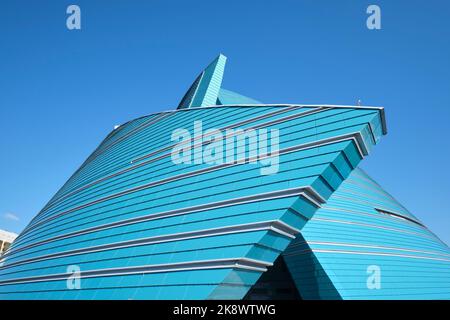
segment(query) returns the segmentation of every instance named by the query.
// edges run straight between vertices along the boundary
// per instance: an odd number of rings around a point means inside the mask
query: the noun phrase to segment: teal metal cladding
[[[302,233],[292,242],[283,255],[293,278],[303,298],[308,299],[450,299],[450,251],[447,245],[442,242],[409,212],[362,170],[357,167],[302,229]],[[371,266],[379,267],[380,274],[380,289],[370,289],[367,285],[368,274],[367,269]],[[396,213],[390,215],[383,212]]]
[[[226,58],[220,54],[196,79],[175,110],[154,114],[133,120],[113,130],[22,232],[0,261],[0,299],[227,299],[293,297],[307,299],[450,299],[450,249],[357,166],[386,132],[384,108],[341,106],[264,105],[255,100],[221,88]],[[193,133],[199,120],[205,132],[226,132],[221,146],[237,153],[236,157],[256,160],[242,163],[203,163],[201,156],[194,152],[192,162],[177,164],[172,157],[173,148],[179,143],[172,141],[173,133],[180,129]],[[253,153],[261,148],[260,141],[247,136],[243,149],[234,145],[235,135],[226,133],[230,130],[278,130],[279,151],[274,154],[278,160],[277,172],[262,174],[264,156]],[[211,147],[212,141],[193,135],[184,145],[205,150]],[[285,290],[297,289],[291,296]],[[270,294],[260,292],[269,287]]]
[[[306,223],[340,185],[383,134],[383,109],[365,108],[285,105],[277,106],[255,106],[224,106],[183,109],[152,115],[129,122],[111,133],[23,231],[5,256],[0,269],[0,298],[7,299],[188,299],[242,298],[261,275],[289,245]],[[206,164],[174,165],[169,155],[173,144],[170,139],[172,130],[180,127],[192,129],[195,120],[202,120],[204,128],[278,128],[280,133],[279,173],[271,175],[261,175],[259,166],[251,163],[213,166]],[[81,289],[69,289],[67,285],[67,266],[77,265],[81,271]]]

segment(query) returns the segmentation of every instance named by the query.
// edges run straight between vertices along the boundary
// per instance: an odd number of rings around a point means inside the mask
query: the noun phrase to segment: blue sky
[[[229,57],[223,86],[267,103],[330,104],[355,104],[359,98],[366,105],[385,106],[389,133],[361,166],[444,241],[450,244],[450,174],[447,169],[450,158],[450,23],[450,3],[446,1],[252,1],[161,1],[43,1],[4,0],[0,5],[0,151],[0,228],[19,232],[42,207],[115,125],[146,114],[174,108],[199,71],[220,52]],[[70,31],[66,28],[66,9],[71,3],[81,6],[82,30]],[[379,4],[382,14],[382,30],[367,30],[366,25],[366,9],[369,4]]]

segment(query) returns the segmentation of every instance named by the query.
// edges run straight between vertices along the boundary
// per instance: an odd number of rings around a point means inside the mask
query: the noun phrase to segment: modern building
[[[17,234],[10,232],[2,230],[0,230],[0,256],[9,248],[11,244],[17,236]]]
[[[221,87],[226,58],[221,54],[198,76],[181,101],[177,109],[153,114],[130,121],[114,129],[28,225],[4,255],[0,264],[0,299],[328,299],[450,299],[450,249],[417,218],[406,209],[360,168],[359,164],[387,132],[384,109],[380,107],[280,104],[264,104]]]

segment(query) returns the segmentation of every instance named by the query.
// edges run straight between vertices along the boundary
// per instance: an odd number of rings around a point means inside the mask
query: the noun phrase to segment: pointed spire
[[[196,79],[182,99],[177,108],[178,109],[183,109],[197,107],[202,107],[227,104],[262,104],[259,101],[225,89],[221,88],[225,66],[227,59],[221,52],[218,57],[207,66]]]
[[[204,69],[191,86],[179,104],[178,109],[182,109],[196,107],[201,107],[215,105],[218,97],[222,82],[226,62],[227,58],[223,54],[219,54],[219,56]]]

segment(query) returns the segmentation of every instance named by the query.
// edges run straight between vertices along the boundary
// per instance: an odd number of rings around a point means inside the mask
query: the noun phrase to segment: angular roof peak
[[[258,101],[221,88],[227,57],[221,53],[199,74],[199,75],[195,80],[178,105],[177,109],[183,109],[197,107],[202,107],[232,103],[259,103]]]

